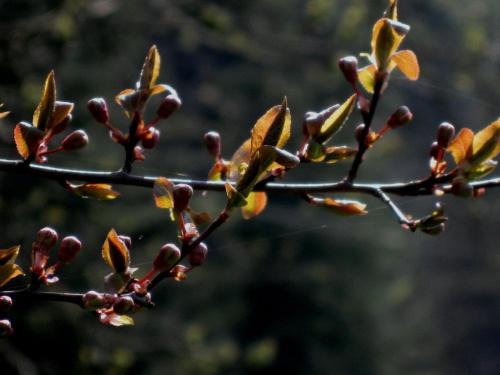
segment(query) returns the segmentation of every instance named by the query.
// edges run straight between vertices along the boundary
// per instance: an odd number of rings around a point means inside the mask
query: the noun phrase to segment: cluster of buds
[[[99,293],[95,291],[89,291],[82,297],[82,301],[84,309],[95,314],[103,324],[107,324],[117,326],[132,324],[132,320],[124,315],[137,313],[143,309],[143,306],[137,305],[131,297],[114,294],[109,294]],[[150,295],[146,295],[145,297],[150,300]]]
[[[455,135],[455,129],[453,125],[446,122],[439,124],[436,141],[432,143],[429,153],[431,157],[430,165],[432,174],[437,175],[444,172],[446,168],[447,164],[443,159],[446,148],[449,146]]]
[[[58,239],[58,235],[56,231],[51,228],[47,227],[42,229],[38,232],[36,241],[32,244],[31,261],[30,271],[32,275],[36,276],[38,280],[46,284],[56,282],[59,280],[53,276],[55,272],[61,265],[70,263],[76,256],[82,247],[81,243],[76,237],[72,236],[65,237],[62,241],[57,256],[58,260],[53,266],[46,268],[49,257],[48,255],[50,251],[55,245]]]
[[[350,84],[351,84],[358,97],[358,106],[361,112],[367,113],[369,112],[370,102],[365,97],[362,90],[358,87],[359,76],[358,59],[354,56],[349,56],[342,58],[338,61],[338,65],[346,80]]]
[[[414,227],[419,229],[426,234],[435,235],[441,234],[445,229],[445,222],[449,219],[444,216],[445,205],[442,203],[437,203],[435,211],[430,215],[421,219],[417,220]]]

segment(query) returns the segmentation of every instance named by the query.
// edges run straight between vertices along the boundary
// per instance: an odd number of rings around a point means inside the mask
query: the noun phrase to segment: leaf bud
[[[210,155],[214,157],[218,157],[220,155],[221,151],[221,139],[219,133],[215,132],[216,131],[212,131],[205,134],[204,139],[205,145]]]
[[[157,113],[157,117],[161,119],[166,119],[168,118],[180,108],[181,104],[181,100],[175,95],[170,94],[162,102],[159,107]]]
[[[105,297],[104,295],[95,291],[88,291],[82,298],[83,306],[85,310],[90,311],[95,311],[102,308],[106,307],[107,301],[106,303]]]
[[[89,142],[89,140],[87,134],[82,130],[79,130],[75,131],[69,135],[63,140],[61,144],[61,148],[65,151],[72,151],[80,149],[86,146]]]
[[[59,134],[65,130],[66,130],[72,120],[72,116],[73,115],[69,114],[65,116],[62,121],[55,125],[52,129],[52,134]]]
[[[188,258],[190,265],[194,267],[201,266],[206,259],[207,253],[208,253],[208,249],[206,245],[202,242],[200,244],[189,253]]]
[[[13,331],[11,324],[9,320],[3,319],[4,320],[0,320],[0,338],[6,338],[12,335]]]
[[[472,197],[474,194],[474,189],[472,185],[467,181],[462,179],[456,179],[458,180],[454,180],[451,187],[451,191],[453,195],[465,198]]]
[[[185,211],[188,207],[191,198],[193,193],[193,189],[190,185],[182,184],[178,184],[174,186],[172,193],[174,204],[174,209],[178,211]]]
[[[323,126],[324,122],[324,118],[321,114],[313,112],[307,112],[306,115],[304,119],[304,124],[311,139],[316,140],[319,136],[321,132],[321,127]],[[305,133],[305,130],[302,132]]]
[[[358,62],[355,56],[349,56],[339,60],[338,63],[340,69],[344,75],[344,76],[349,83],[354,84],[357,82],[358,78]]]
[[[125,296],[123,297],[119,297],[119,299],[117,303],[113,305],[113,310],[116,314],[123,315],[135,312],[136,308],[134,301],[131,297]]]
[[[37,236],[36,242],[33,246],[37,248],[37,251],[48,253],[50,249],[54,246],[58,239],[58,234],[53,228],[46,227],[38,231]]]
[[[141,138],[141,142],[144,149],[151,149],[155,147],[160,137],[160,131],[152,127],[148,129],[148,131]]]
[[[437,159],[439,154],[440,149],[437,142],[433,142],[431,145],[429,152],[429,154],[432,158]]]
[[[399,106],[395,112],[391,114],[387,120],[386,124],[389,128],[394,129],[395,129],[408,124],[412,119],[413,116],[408,107],[404,106]]]
[[[10,296],[1,296],[0,299],[0,313],[5,313],[9,311],[12,306],[13,302]]]
[[[102,98],[96,98],[89,100],[87,104],[87,108],[96,121],[103,124],[107,123],[109,119],[109,115],[106,103],[104,99]]]
[[[447,148],[454,137],[455,133],[455,129],[453,125],[449,123],[445,122],[444,122],[440,124],[438,128],[437,139],[438,146],[442,149],[446,149]]]
[[[118,235],[118,237],[130,252],[132,245],[132,241],[130,237],[128,236],[122,235]]]
[[[181,252],[177,246],[173,244],[165,244],[160,250],[155,259],[153,263],[154,268],[156,272],[161,272],[165,271],[169,269],[178,262],[181,256]]]
[[[72,236],[68,236],[63,239],[61,243],[59,251],[57,256],[60,262],[67,264],[71,262],[76,256],[81,249],[82,245],[80,241],[76,237]]]

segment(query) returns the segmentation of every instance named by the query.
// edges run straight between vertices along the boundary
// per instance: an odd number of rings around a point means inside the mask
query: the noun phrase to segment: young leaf
[[[153,87],[159,75],[160,67],[160,57],[155,44],[150,49],[147,56],[141,72],[140,79],[138,83],[138,89],[145,89],[149,92]]]
[[[391,57],[395,52],[401,43],[405,35],[409,31],[409,26],[387,18],[382,18],[377,21],[374,27],[371,44],[376,63],[378,69],[384,70],[388,69]]]
[[[163,84],[160,84],[153,86],[150,91],[149,95],[152,96],[166,91],[175,96],[178,97],[177,91],[174,88],[169,85]]]
[[[108,184],[101,184],[103,183],[93,184],[89,183],[87,184],[77,185],[69,184],[68,187],[72,192],[79,196],[83,198],[90,198],[100,200],[109,200],[117,198],[120,194],[117,192],[112,190],[112,186]]]
[[[450,144],[447,149],[447,151],[451,152],[456,164],[459,165],[465,160],[467,160],[471,157],[472,153],[472,146],[474,138],[474,133],[469,128],[463,128],[455,138]]]
[[[0,119],[6,117],[10,112],[11,111],[8,111],[4,112],[0,112]],[[4,107],[3,106],[2,102],[1,104],[0,102],[0,108]]]
[[[248,219],[258,214],[263,211],[267,203],[267,196],[265,192],[250,192],[247,198],[247,204],[242,209],[242,214],[244,219]]]
[[[199,213],[194,211],[190,208],[188,206],[187,212],[189,216],[193,222],[196,226],[205,224],[211,221],[210,215],[206,212]]]
[[[290,112],[287,106],[286,96],[281,105],[273,107],[263,116],[259,119],[252,130],[251,143],[251,150],[252,154],[263,145],[275,146],[281,149],[286,143],[290,137],[291,117]]]
[[[391,71],[394,66],[397,66],[408,79],[413,80],[417,80],[420,72],[419,67],[418,60],[414,52],[410,50],[402,50],[404,51],[399,51],[392,56],[389,68]]]
[[[43,139],[45,134],[42,130],[24,122],[19,122],[16,126],[14,130],[14,138],[17,149],[20,155],[24,158],[28,157],[32,152],[36,151]]]
[[[484,161],[494,158],[500,151],[500,119],[492,123],[482,130],[475,135],[473,140],[472,147],[473,154],[470,161],[471,165],[476,165],[480,164]]]
[[[0,265],[13,264],[19,252],[20,246],[15,246],[8,249],[1,249],[0,252]]]
[[[236,181],[240,173],[240,165],[245,164],[249,164],[251,156],[251,139],[248,139],[243,143],[233,155],[229,164],[228,180],[232,181]]]
[[[119,315],[112,313],[109,317],[109,319],[104,321],[103,323],[111,325],[117,327],[134,325],[134,322],[132,318],[128,316],[124,315]]]
[[[114,229],[111,229],[103,245],[102,250],[102,254],[103,258],[108,266],[112,268],[116,273],[122,273],[126,271],[129,267],[130,261],[129,256],[129,252],[126,246],[120,239]]]
[[[390,1],[389,5],[384,14],[384,17],[388,18],[392,20],[397,20],[397,0],[390,0]]]
[[[157,207],[165,209],[170,209],[174,207],[173,192],[174,184],[166,178],[162,177],[158,177],[154,184],[154,189],[153,191],[155,200]]]
[[[48,126],[50,126],[53,114],[55,104],[56,92],[54,73],[52,70],[47,77],[45,82],[41,100],[39,104],[34,113],[33,120],[33,125],[43,131],[45,131]]]
[[[267,147],[263,146],[254,153],[250,162],[243,175],[240,175],[236,184],[235,189],[245,197],[248,195],[263,173],[269,170],[276,158],[276,149],[273,147]]]
[[[9,281],[15,277],[20,275],[24,275],[24,274],[21,268],[16,264],[6,264],[0,266],[0,288],[4,285]]]
[[[346,100],[337,110],[335,110],[325,122],[321,128],[320,134],[315,141],[325,144],[335,133],[339,131],[342,126],[345,122],[355,106],[357,94],[354,94]]]
[[[73,103],[58,101],[56,101],[54,107],[53,115],[51,123],[52,127],[58,124],[63,121],[68,114],[70,114],[74,107]]]
[[[234,207],[240,207],[244,206],[248,203],[247,202],[244,196],[235,189],[232,185],[227,182],[225,184],[225,188],[228,199],[226,206],[227,207],[229,208]]]
[[[312,198],[310,201],[311,203],[328,211],[341,216],[345,216],[362,215],[368,213],[364,209],[366,205],[356,201],[340,200],[334,200],[330,198],[321,199],[319,198]]]
[[[336,163],[337,161],[344,160],[351,157],[355,156],[358,150],[359,149],[351,147],[343,146],[338,146],[340,147],[332,146],[334,147],[330,147],[325,150],[325,154],[324,161],[327,163]]]
[[[358,78],[365,90],[370,93],[374,93],[375,79],[376,67],[372,64],[358,71]]]

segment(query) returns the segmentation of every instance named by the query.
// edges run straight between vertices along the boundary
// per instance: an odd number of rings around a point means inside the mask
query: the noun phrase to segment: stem
[[[134,149],[137,144],[139,140],[136,135],[140,121],[140,117],[139,112],[135,111],[132,117],[129,129],[129,136],[124,146],[126,154],[125,157],[125,162],[123,168],[122,166],[122,171],[126,173],[130,173],[132,169],[132,165],[135,161],[134,154]]]
[[[368,134],[370,133],[371,125],[377,105],[381,95],[381,90],[384,83],[379,80],[377,80],[375,84],[374,91],[370,105],[370,108],[368,113],[361,111],[365,125],[363,133],[361,139],[359,143],[358,151],[352,164],[348,174],[346,178],[346,183],[352,183],[355,179],[357,175],[357,172],[362,162],[364,154],[368,148],[365,141]]]

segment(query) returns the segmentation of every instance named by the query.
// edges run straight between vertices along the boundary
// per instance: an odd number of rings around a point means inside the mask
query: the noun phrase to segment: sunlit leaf
[[[70,184],[69,187],[73,193],[84,198],[88,198],[100,200],[111,200],[116,198],[121,195],[112,189],[112,186],[108,184],[96,183],[97,184],[87,183],[89,184],[76,185]]]
[[[473,165],[477,165],[482,163],[482,162],[495,157],[500,151],[500,119],[489,125],[474,136],[472,147],[473,153],[470,162]]]
[[[381,18],[376,23],[373,30],[372,40],[371,44],[376,63],[378,69],[384,70],[388,68],[391,56],[395,53],[409,29],[409,26],[387,18]]]
[[[209,172],[208,176],[208,180],[211,181],[219,181],[223,180],[223,174],[225,174],[227,170],[225,166],[220,163],[216,163],[211,169]]]
[[[19,252],[20,246],[15,246],[8,249],[1,249],[0,252],[0,265],[13,264]]]
[[[124,109],[129,118],[133,112],[137,109],[140,99],[140,92],[132,89],[128,89],[119,93],[116,98],[117,103]]]
[[[267,203],[267,196],[265,192],[250,192],[246,200],[247,200],[247,204],[242,209],[242,214],[244,219],[248,219],[256,215],[257,215],[263,211]]]
[[[392,56],[391,61],[391,65],[388,69],[392,69],[392,65],[396,65],[407,78],[411,80],[417,80],[419,76],[420,71],[417,57],[413,51],[409,50],[404,50],[396,53]]]
[[[321,199],[319,198],[314,198],[311,203],[337,215],[344,216],[362,215],[368,212],[364,210],[366,206],[365,204],[356,201],[342,200],[334,200],[330,198]]]
[[[306,151],[305,158],[309,161],[316,162],[320,162],[324,160],[325,156],[325,150],[322,144],[311,140],[308,143]]]
[[[474,133],[469,128],[463,128],[458,134],[448,147],[447,151],[451,152],[456,164],[459,165],[463,161],[469,159],[472,154],[472,146],[474,138]]]
[[[358,71],[358,78],[360,82],[367,92],[372,93],[374,92],[375,80],[375,75],[376,69],[375,65],[372,64]]]
[[[355,107],[357,94],[353,94],[352,96],[348,98],[346,102],[345,102],[326,119],[321,129],[320,136],[316,140],[317,142],[325,144],[335,133],[339,131],[342,126],[348,118],[354,107]]]
[[[290,112],[287,106],[286,96],[281,105],[273,107],[263,116],[259,119],[252,130],[251,143],[251,150],[252,154],[263,145],[275,146],[281,149],[286,143],[290,137],[291,117]]]
[[[55,104],[56,96],[56,89],[55,84],[54,73],[52,70],[47,77],[44,86],[42,95],[41,100],[34,113],[33,120],[33,125],[43,131],[50,125],[53,114]]]
[[[128,316],[124,315],[118,315],[114,314],[111,318],[107,324],[118,327],[121,326],[127,326],[134,325],[134,322],[132,318]]]
[[[0,288],[4,285],[9,281],[15,277],[20,275],[24,275],[24,274],[21,268],[16,264],[6,264],[0,266]]]
[[[497,165],[497,162],[493,160],[488,160],[471,169],[466,172],[465,177],[469,180],[477,179],[482,178],[490,174],[494,170]]]
[[[23,122],[19,122],[16,126],[14,130],[14,138],[17,150],[22,157],[25,158],[30,154],[36,150],[42,141],[45,135],[43,131],[35,127],[30,124]]]
[[[394,20],[397,20],[397,0],[390,0],[390,1],[389,5],[384,14],[384,17]]]
[[[6,117],[10,112],[11,111],[8,111],[4,112],[0,112],[0,119]],[[4,107],[3,106],[2,102],[1,104],[0,102],[0,108]]]
[[[154,185],[154,189],[153,191],[155,200],[157,207],[164,209],[170,209],[174,207],[173,194],[172,196],[174,184],[165,177],[160,177],[156,179]]]
[[[111,229],[108,234],[102,248],[102,256],[108,266],[112,268],[116,273],[122,273],[126,271],[129,267],[130,261],[129,256],[129,252],[126,246],[120,239],[114,229]]]
[[[146,89],[149,91],[152,89],[159,75],[160,67],[160,57],[158,52],[156,46],[152,46],[149,51],[141,72],[139,85],[138,89]]]
[[[256,151],[253,155],[248,166],[243,175],[240,175],[235,187],[237,191],[241,193],[245,197],[248,195],[263,173],[269,170],[276,158],[276,148],[263,146]]]

